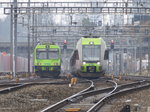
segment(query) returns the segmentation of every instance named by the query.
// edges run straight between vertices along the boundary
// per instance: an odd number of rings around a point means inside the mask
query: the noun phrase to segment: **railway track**
[[[101,89],[95,86],[95,83],[103,81],[108,80],[107,78],[100,78],[102,79],[95,80],[94,79],[92,83],[90,80],[91,84],[87,89],[86,89],[74,95],[64,99],[60,101],[57,103],[56,102],[50,106],[49,107],[45,106],[41,107],[48,107],[40,111],[43,112],[65,112],[65,109],[72,108],[77,108],[77,107],[83,110],[84,111],[94,112],[93,110],[90,111],[90,108],[96,108],[96,110],[95,112],[103,106],[107,101],[113,97],[108,98],[113,94],[121,91],[126,90],[129,88],[134,87],[137,85],[144,85],[144,83],[148,83],[148,81],[140,81],[128,84],[119,85],[113,81],[111,81],[111,86],[110,86],[110,82],[109,85],[110,87],[101,86],[106,88]],[[0,84],[0,88],[3,88],[0,90],[0,94],[4,94],[12,92],[23,88],[32,86],[37,85],[58,85],[69,84],[69,81],[65,81],[60,79],[56,79],[56,81],[55,81],[51,79],[40,79],[36,80],[36,79],[32,82],[20,83],[16,83]],[[88,82],[83,79],[79,81],[81,84],[82,86],[82,84]],[[103,101],[99,104],[96,103],[103,99]],[[101,106],[99,107],[100,106],[93,107],[96,104]],[[39,111],[41,109],[40,107]],[[45,105],[47,105],[46,103]],[[40,81],[42,82],[39,82]],[[113,96],[114,98],[114,95]]]
[[[64,83],[68,83],[68,82],[61,79],[46,78],[41,78],[43,79],[39,78],[34,78],[30,79],[29,80],[27,79],[23,79],[18,82],[17,82],[14,80],[9,81],[7,80],[8,81],[5,80],[0,82],[0,94],[10,92],[14,90],[15,90],[25,87],[33,85],[37,85],[48,84],[55,84],[59,83],[57,84],[62,83],[63,84]]]
[[[59,108],[62,108],[67,105],[73,102],[75,102],[75,101],[80,99],[81,98],[82,99],[83,98],[82,94],[83,94],[94,89],[94,84],[92,80],[91,82],[90,80],[91,84],[87,89],[86,89],[74,95],[62,100],[62,101],[59,102],[46,108],[41,111],[42,112],[53,112],[59,110],[61,109]],[[94,80],[94,81],[98,81],[99,80]],[[113,83],[115,82],[110,82]]]
[[[64,77],[56,78],[44,78],[36,77],[34,78],[26,79],[20,80],[17,84],[15,80],[9,81],[10,82],[6,81],[0,83],[0,94],[2,94],[17,90],[28,86],[39,85],[50,85],[55,84],[53,85],[62,84],[69,84],[70,82],[70,80],[63,80],[68,78]],[[82,79],[79,81],[77,81],[81,83],[85,83],[87,82],[86,80],[88,79]],[[93,81],[99,81],[100,79],[96,80]]]
[[[85,93],[83,92],[89,91],[94,88],[94,85],[92,81],[90,81],[91,83],[91,85],[87,88],[71,96],[67,98],[62,100],[63,101],[60,101],[57,103],[46,108],[41,111],[42,112],[53,112],[59,109],[60,108],[61,108],[70,103],[73,99],[77,97],[82,93]]]
[[[5,89],[1,89],[0,91],[0,94],[2,94],[14,91],[28,86],[39,85],[52,85],[56,84],[54,85],[68,84],[68,82],[64,81],[59,82],[55,81],[57,82],[33,82],[27,83],[13,84],[14,83],[8,84],[1,84],[0,87],[1,87]],[[5,88],[3,87],[7,87]]]
[[[138,81],[143,80],[150,81],[150,77],[148,76],[139,76],[125,75],[121,75],[119,76],[115,76],[113,77],[119,79],[120,78],[124,80],[131,80]]]
[[[61,81],[65,79],[60,77],[61,78],[43,78],[37,77],[33,77],[31,78],[19,78],[19,81],[17,82],[16,79],[10,80],[0,80],[0,84],[7,84],[5,85],[9,84],[11,84],[14,83],[12,84],[16,83],[26,83],[37,82],[41,82],[54,81]]]
[[[17,90],[18,89],[23,88],[28,86],[37,85],[42,85],[46,84],[44,85],[49,84],[49,85],[52,84],[69,84],[70,80],[63,80],[68,78],[64,77],[54,78],[45,78],[36,77],[32,78],[27,78],[20,80],[17,84],[15,80],[8,81],[7,79],[7,81],[5,80],[0,82],[0,94],[6,93]],[[77,82],[84,83],[86,83],[86,81],[84,81],[88,79],[80,79],[81,80]],[[106,80],[104,76],[103,78],[99,79],[92,80],[95,81]]]
[[[81,83],[76,84],[74,87],[70,88],[69,85],[68,81],[54,82],[35,82],[29,83],[13,84],[7,84],[7,87],[5,84],[1,84],[0,87],[2,87],[4,88],[0,90],[0,104],[3,104],[1,105],[0,106],[0,111],[7,111],[11,112],[16,111],[16,112],[25,111],[32,111],[32,112],[41,110],[41,108],[48,107],[46,106],[51,105],[57,102],[78,92],[86,88],[89,84],[89,82],[84,80],[81,81]]]
[[[143,89],[145,88],[149,88],[150,86],[150,82],[144,81],[140,81],[138,82],[131,83],[129,84],[121,85],[115,88],[114,88],[113,92],[108,93],[108,94],[103,97],[95,104],[89,109],[88,110],[87,112],[98,112],[103,105],[106,104],[107,101],[111,100],[111,98],[115,98],[127,93],[137,90]]]
[[[104,104],[112,98],[119,97],[117,96],[122,95],[128,92],[130,92],[136,90],[143,89],[149,87],[150,87],[150,82],[146,81],[140,81],[127,84],[118,85],[116,82],[112,81],[113,84],[114,82],[114,86],[112,87],[108,87],[103,89],[87,91],[86,92],[82,92],[79,94],[75,94],[77,95],[72,96],[61,101],[41,111],[42,112],[65,112],[65,109],[67,112],[67,109],[80,109],[84,112],[98,112]]]

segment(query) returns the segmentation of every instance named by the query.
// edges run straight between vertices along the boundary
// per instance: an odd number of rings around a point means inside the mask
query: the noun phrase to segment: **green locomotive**
[[[34,50],[34,70],[37,75],[41,77],[58,77],[60,73],[61,69],[61,50],[59,46],[54,44],[41,44],[40,46],[40,44],[36,46]]]

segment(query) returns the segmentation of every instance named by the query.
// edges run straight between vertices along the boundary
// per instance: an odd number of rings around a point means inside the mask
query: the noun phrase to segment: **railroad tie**
[[[81,110],[81,108],[68,108],[64,110],[67,112],[80,112]]]

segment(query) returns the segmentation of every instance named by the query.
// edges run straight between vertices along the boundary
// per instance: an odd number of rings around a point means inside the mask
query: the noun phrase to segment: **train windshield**
[[[44,49],[37,49],[36,52],[36,58],[39,59],[58,59],[59,57],[59,49],[48,49],[50,50]]]
[[[48,59],[58,59],[59,57],[59,49],[49,49],[48,54]]]
[[[47,54],[46,49],[37,49],[36,52],[36,58],[39,59],[47,59]]]
[[[100,59],[100,45],[83,45],[83,60],[86,61],[99,61]]]

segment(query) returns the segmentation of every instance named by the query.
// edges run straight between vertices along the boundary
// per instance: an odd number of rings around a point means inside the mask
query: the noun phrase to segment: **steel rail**
[[[106,88],[97,90],[93,90],[91,91],[85,92],[79,95],[82,96],[83,98],[90,97],[91,96],[100,94],[105,93],[109,91],[112,91],[114,87],[108,87]],[[125,88],[137,85],[138,84],[142,84],[147,82],[145,81],[137,81],[139,82],[135,82],[128,84],[126,84],[118,85],[118,87],[116,91],[117,91],[119,87],[121,89]]]
[[[112,84],[116,84],[115,85],[114,87],[108,87],[103,89],[95,90],[88,91],[88,90],[84,92],[80,92],[79,94],[75,95],[74,95],[59,102],[49,107],[48,107],[41,111],[42,112],[53,112],[67,105],[68,104],[75,102],[79,100],[81,100],[88,97],[95,95],[101,94],[104,93],[109,92],[110,95],[112,93],[118,91],[118,88],[120,88],[120,89],[129,87],[134,86],[138,84],[140,85],[141,84],[146,82],[147,81],[142,81],[134,82],[129,84],[117,85],[117,83],[113,81],[108,81],[112,83]]]
[[[93,90],[85,92],[74,98],[75,99],[71,101],[75,102],[81,100],[85,98],[100,94],[112,91],[114,88],[115,87],[108,87],[106,88],[97,90]],[[145,83],[147,83],[147,81],[137,81],[139,82],[135,82],[128,84],[126,84],[118,85],[118,87],[115,92],[119,90],[117,89],[129,88],[127,87],[136,86],[138,84],[139,85]]]
[[[101,102],[102,101],[114,92],[115,92],[118,86],[116,82],[113,81],[111,82],[114,82],[115,86],[113,90],[111,91],[105,96],[97,103],[88,110],[87,112],[96,112],[94,111],[95,109],[96,108],[99,106],[99,102]]]
[[[70,103],[77,101],[78,99],[82,99],[83,98],[83,94],[88,94],[88,91],[94,88],[94,85],[92,81],[89,81],[92,83],[91,86],[84,90],[74,95],[59,102],[41,111],[42,112],[53,112],[65,106]],[[107,81],[110,82],[114,84],[114,82],[116,86],[117,84],[113,81]],[[111,88],[108,88],[109,91]]]
[[[18,85],[11,87],[5,88],[0,90],[0,94],[5,94],[19,89],[29,86],[38,85],[42,85],[55,84],[59,85],[64,84],[68,84],[68,82],[38,82],[40,83],[36,82],[32,82],[30,83],[18,84]]]
[[[111,100],[109,99],[113,97],[118,97],[116,96],[124,94],[128,92],[130,92],[136,90],[142,89],[150,87],[150,83],[148,84],[147,85],[148,81],[141,81],[136,83],[141,84],[143,84],[141,83],[145,84],[137,87],[130,88],[125,90],[121,90],[122,89],[126,87],[131,87],[128,85],[124,85],[124,87],[121,87],[120,85],[120,89],[119,87],[120,91],[119,92],[117,87],[116,90],[115,90],[111,93],[107,95],[100,100],[86,112],[96,112],[104,105],[107,100]],[[135,84],[131,85],[134,86],[135,86],[136,82]]]
[[[6,84],[6,85],[9,84],[19,84],[26,83],[39,82],[37,83],[41,82],[46,81],[48,82],[52,79],[52,82],[54,78],[43,78],[36,77],[34,78],[20,78],[19,83],[16,83],[16,80],[8,80],[1,82],[0,81],[0,85],[3,84],[3,85]],[[57,78],[60,79],[62,78]],[[58,81],[61,82],[63,81]]]
[[[74,98],[72,101],[72,102],[76,102],[77,100],[81,100],[87,97],[90,97],[91,96],[100,94],[108,92],[113,91],[114,88],[117,88],[118,85],[115,81],[109,80],[105,82],[111,82],[112,83],[114,87],[110,87],[98,90],[93,90],[82,93],[79,95],[75,97]]]
[[[4,87],[13,86],[22,85],[19,83],[9,83],[7,84],[0,84],[0,87]]]
[[[92,81],[88,81],[91,82],[91,85],[87,88],[81,91],[80,92],[73,95],[65,99],[64,99],[61,101],[57,103],[46,108],[41,111],[42,112],[53,112],[61,108],[70,103],[74,100],[74,98],[78,96],[82,93],[86,92],[94,88],[94,85]]]
[[[18,85],[16,86],[10,87],[0,90],[0,94],[4,94],[10,92],[17,90],[23,87],[26,87],[28,85],[26,84],[20,84],[22,85]]]

